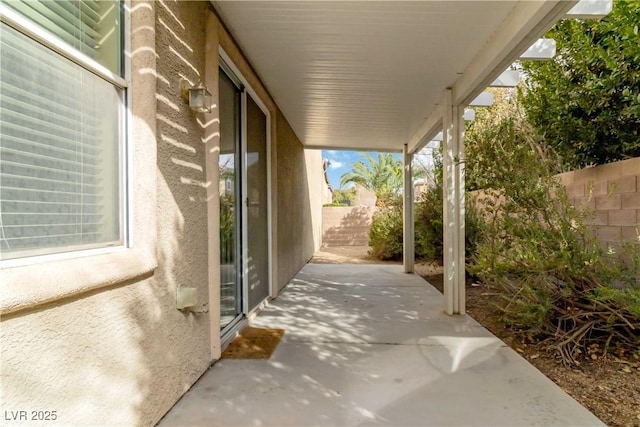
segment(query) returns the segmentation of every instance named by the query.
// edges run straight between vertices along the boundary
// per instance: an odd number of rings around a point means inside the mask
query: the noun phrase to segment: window
[[[125,232],[124,213],[123,157],[126,89],[123,61],[122,10],[120,1],[24,1],[12,0],[0,2],[0,76],[0,258],[5,259],[123,245]]]

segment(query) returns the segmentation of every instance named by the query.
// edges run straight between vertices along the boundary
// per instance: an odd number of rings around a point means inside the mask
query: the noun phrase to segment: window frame
[[[6,268],[0,263],[0,315],[4,319],[31,313],[35,310],[55,309],[61,304],[73,304],[104,290],[137,285],[152,280],[158,265],[157,198],[158,194],[157,141],[155,125],[157,121],[157,85],[155,39],[155,4],[151,2],[124,0],[124,14],[125,31],[124,48],[128,64],[127,75],[129,84],[127,113],[128,123],[127,128],[128,144],[126,172],[128,176],[127,186],[129,234],[127,246],[89,254],[72,253],[65,259],[48,259],[52,262],[42,262]]]
[[[121,48],[123,76],[118,75],[61,39],[4,4],[0,1],[0,21],[13,29],[98,77],[110,84],[119,92],[118,119],[119,123],[118,138],[118,192],[119,214],[113,219],[118,221],[120,233],[118,241],[83,245],[59,246],[25,250],[24,254],[14,258],[4,259],[0,256],[0,269],[30,265],[40,263],[116,252],[131,247],[131,226],[132,222],[131,201],[131,179],[132,166],[130,145],[131,137],[131,92],[130,88],[131,68],[130,45],[131,41],[130,16],[130,0],[120,0],[122,9],[121,22],[122,44]],[[51,248],[64,249],[57,252],[51,252]]]

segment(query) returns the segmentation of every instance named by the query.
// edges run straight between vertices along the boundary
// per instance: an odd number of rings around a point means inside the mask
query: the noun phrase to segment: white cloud
[[[327,154],[332,155],[330,156],[335,156],[338,152],[335,150],[326,150]]]
[[[334,169],[338,169],[344,166],[344,164],[343,163],[336,160],[331,160],[330,158],[329,163],[329,168]]]

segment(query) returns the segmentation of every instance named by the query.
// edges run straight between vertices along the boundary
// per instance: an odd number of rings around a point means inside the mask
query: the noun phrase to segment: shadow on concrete
[[[159,425],[278,425],[282,426],[327,425],[599,425],[599,421],[548,379],[471,318],[445,316],[441,309],[442,295],[418,276],[403,274],[400,265],[326,265],[308,264],[289,284],[281,296],[252,322],[252,326],[282,328],[286,330],[285,336],[271,359],[266,361],[224,360],[215,365],[173,409]]]

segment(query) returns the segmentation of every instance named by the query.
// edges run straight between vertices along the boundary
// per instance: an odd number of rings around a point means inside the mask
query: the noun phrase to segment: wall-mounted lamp
[[[180,83],[181,96],[186,103],[188,103],[190,109],[197,113],[211,113],[211,94],[201,82],[190,88],[190,83],[186,80],[182,79]]]

